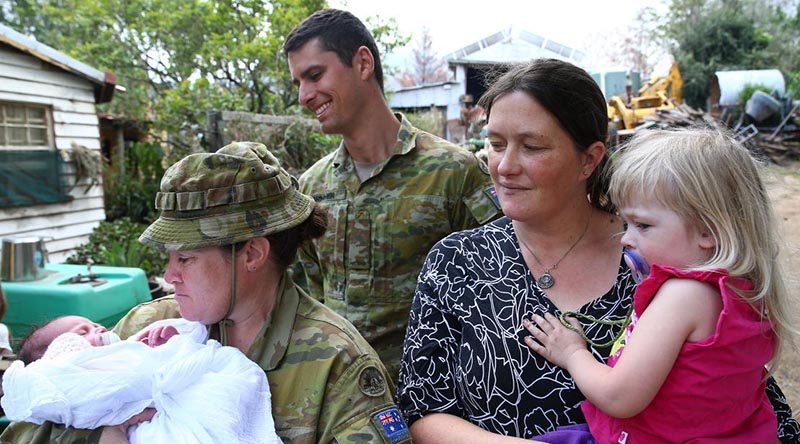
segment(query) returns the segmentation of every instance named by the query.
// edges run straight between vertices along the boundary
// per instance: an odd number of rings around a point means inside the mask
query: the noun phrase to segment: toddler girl
[[[621,240],[631,267],[645,277],[635,290],[633,314],[622,345],[608,360],[608,366],[595,360],[587,349],[576,319],[559,320],[549,314],[522,322],[532,335],[525,343],[548,360],[568,370],[587,401],[581,406],[592,434],[599,443],[718,442],[775,442],[777,423],[773,410],[765,394],[766,364],[775,359],[782,341],[791,340],[786,293],[777,261],[776,228],[769,201],[756,164],[744,147],[727,136],[712,130],[649,131],[636,136],[614,161],[610,195],[627,225]]]

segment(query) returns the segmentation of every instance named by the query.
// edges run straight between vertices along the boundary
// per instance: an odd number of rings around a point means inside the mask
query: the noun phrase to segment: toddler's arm
[[[595,405],[607,414],[619,418],[631,417],[642,411],[653,399],[669,373],[685,340],[699,340],[713,333],[721,306],[719,293],[711,287],[693,280],[672,279],[663,284],[645,312],[641,315],[616,366],[612,368],[594,359],[580,335],[566,328],[553,316],[548,313],[544,318],[534,315],[533,320],[537,325],[524,321],[524,326],[541,345],[537,343],[530,337],[526,338],[527,345],[545,358],[569,371],[582,393]],[[581,328],[577,320],[569,319],[575,327]]]

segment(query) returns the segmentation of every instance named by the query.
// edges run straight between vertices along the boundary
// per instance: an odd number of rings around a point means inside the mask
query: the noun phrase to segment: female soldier
[[[385,369],[376,354],[348,322],[298,289],[286,271],[301,243],[324,234],[326,217],[311,198],[297,191],[297,183],[262,144],[245,142],[229,144],[215,153],[191,154],[166,170],[155,204],[162,214],[139,238],[144,243],[170,252],[165,280],[175,286],[175,295],[134,307],[114,328],[123,339],[158,319],[179,317],[209,325],[211,337],[240,350],[266,371],[272,395],[272,412],[278,434],[284,442],[300,443],[397,442],[409,441],[408,432],[393,403]],[[0,438],[4,442],[110,442],[123,436],[125,425],[92,431],[68,429],[48,423],[37,428],[29,424],[13,424]],[[152,416],[150,411],[129,422]]]

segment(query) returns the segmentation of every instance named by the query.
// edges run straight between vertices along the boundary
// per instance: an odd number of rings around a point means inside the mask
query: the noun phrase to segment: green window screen
[[[59,152],[52,150],[16,150],[0,149],[0,208],[62,202],[71,200],[65,181],[65,164]]]

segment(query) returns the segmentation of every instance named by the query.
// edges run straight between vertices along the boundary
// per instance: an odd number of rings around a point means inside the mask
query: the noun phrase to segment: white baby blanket
[[[139,342],[126,341],[64,354],[56,359],[36,361],[25,367],[21,361],[15,361],[4,374],[2,408],[11,420],[38,423],[49,421],[77,428],[93,429],[106,425],[121,424],[147,407],[154,407],[157,412],[151,421],[130,428],[129,438],[135,443],[279,443],[271,413],[271,397],[265,372],[236,348],[223,346],[213,339],[200,344],[196,335],[182,334],[171,337],[166,344],[153,348]]]

